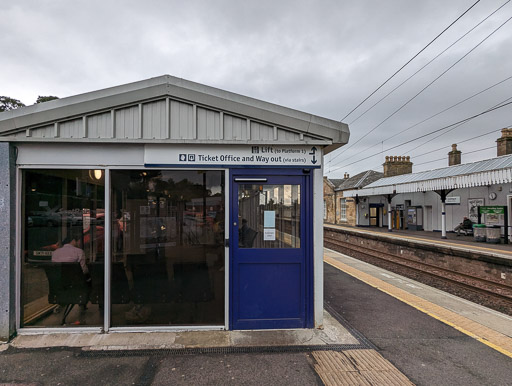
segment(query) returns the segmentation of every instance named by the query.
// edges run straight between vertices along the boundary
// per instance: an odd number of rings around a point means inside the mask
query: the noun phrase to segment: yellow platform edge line
[[[363,278],[357,274],[344,269],[336,264],[346,265],[340,262],[339,262],[332,258],[326,257],[333,262],[329,261],[324,257],[324,261],[328,264],[373,287],[403,302],[435,319],[452,327],[464,334],[469,336],[475,339],[493,349],[511,358],[512,358],[512,352],[511,352],[488,340],[484,337],[479,336],[463,328],[448,320],[430,312],[419,306],[414,302],[409,301],[391,292],[379,287],[375,284]],[[422,301],[439,307],[441,307],[426,300],[422,299]],[[351,270],[364,274],[364,273],[350,266]],[[378,281],[387,284],[379,279],[375,278],[375,281]],[[479,323],[472,321],[477,324]],[[446,311],[453,312],[448,310]]]
[[[382,232],[378,232],[369,230],[355,229],[339,226],[334,227],[332,226],[326,226],[327,228],[331,227],[335,229],[344,229],[353,230],[357,231],[370,233],[378,235],[381,235],[385,237],[399,239],[403,238],[408,239],[425,242],[431,242],[435,241],[435,243],[443,244],[448,246],[452,246],[461,248],[465,247],[484,251],[488,251],[493,252],[497,254],[501,254],[512,255],[512,251],[500,250],[478,246],[468,246],[464,244],[460,244],[434,239],[423,238],[405,235],[399,234],[401,235],[383,234]]]

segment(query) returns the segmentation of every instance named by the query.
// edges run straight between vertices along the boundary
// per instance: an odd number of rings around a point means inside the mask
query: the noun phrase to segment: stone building
[[[331,180],[324,176],[323,179],[323,216],[324,222],[332,224],[335,223],[335,183]]]
[[[325,210],[324,222],[335,224],[343,224],[356,226],[357,210],[356,199],[352,197],[345,197],[343,192],[347,190],[360,189],[373,182],[383,177],[383,173],[377,172],[372,170],[368,170],[351,177],[346,172],[343,179],[328,179],[324,176],[324,200],[326,211]],[[329,188],[330,186],[333,186],[331,194]]]

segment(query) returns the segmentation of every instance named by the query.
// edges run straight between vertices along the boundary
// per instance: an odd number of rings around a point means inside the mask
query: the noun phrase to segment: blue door
[[[312,327],[312,273],[311,250],[312,246],[310,176],[308,172],[302,170],[285,172],[256,170],[251,172],[234,170],[231,174],[230,285],[230,329],[254,329],[301,328]]]

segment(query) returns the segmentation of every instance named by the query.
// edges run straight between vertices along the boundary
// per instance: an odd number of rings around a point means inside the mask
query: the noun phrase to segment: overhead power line
[[[474,4],[470,6],[467,10],[451,23],[440,33],[424,47],[401,67],[383,83],[368,96],[348,113],[339,121],[343,121],[345,119],[372,96],[386,84],[404,68],[410,63],[425,50],[435,41],[459,20],[477,4],[481,1],[477,0]]]
[[[503,83],[512,79],[512,75],[478,92],[450,106],[410,126],[404,129],[399,132],[392,135],[381,141],[370,146],[363,150],[363,153],[391,139],[412,129],[440,115],[449,110],[454,108],[471,99]],[[342,155],[344,153],[340,152],[333,157],[328,161],[329,164],[335,159]],[[347,158],[346,157],[345,161],[353,157],[351,156]]]
[[[493,149],[496,147],[494,146],[490,146],[492,147],[489,147],[472,151],[468,152],[463,153],[465,154],[469,154],[483,151]],[[417,166],[423,165],[427,164],[443,160],[446,160],[446,157],[442,158],[441,158],[434,160],[428,161],[414,165]]]
[[[424,87],[417,93],[403,104],[397,109],[382,121],[361,137],[351,145],[346,148],[345,151],[352,147],[358,143],[378,128],[406,106],[417,97],[459,63],[500,29],[507,23],[512,19],[512,16],[504,22],[490,33],[470,50],[450,66],[438,76]]]
[[[362,113],[356,118],[350,122],[349,121],[349,126],[356,122],[359,119],[371,110],[399,88],[424,69],[465,37],[483,23],[487,20],[502,8],[512,0],[507,0],[507,1],[491,13],[470,29],[461,36],[446,48],[429,61],[415,72],[394,88]]]
[[[442,136],[456,129],[464,124],[466,122],[464,122],[451,128],[445,131],[434,137],[429,139],[423,143],[418,145],[407,152],[411,152]],[[491,107],[492,108],[498,107],[499,106],[511,100],[512,98],[512,97],[511,97]]]
[[[456,142],[459,146],[459,144],[467,142],[495,133],[500,131],[502,129],[496,129],[489,132],[464,140]],[[445,149],[450,146],[448,145],[443,146],[443,147],[433,150],[417,155],[413,157],[417,158],[430,154],[434,153],[441,150]]]
[[[415,127],[441,114],[451,109],[456,107],[469,100],[495,87],[511,79],[512,79],[512,76],[511,76],[490,86],[454,104],[449,107],[444,109],[437,113],[432,115],[413,125],[391,136],[383,141],[387,141],[405,132],[410,130]]]
[[[495,129],[480,135],[476,136],[460,141],[457,142],[457,144],[460,144],[468,142],[488,135],[493,134],[502,130],[503,129]],[[415,155],[414,158],[416,159],[420,157],[434,153],[441,150],[446,150],[449,145],[445,145],[441,147],[418,155]],[[375,164],[369,169],[373,170],[378,168],[382,165],[380,164]],[[417,166],[424,164],[425,163],[421,163],[419,164],[414,164]],[[512,124],[508,125],[506,126],[511,128]],[[468,154],[471,152],[464,152],[464,154]],[[494,149],[495,146],[490,147]]]
[[[332,171],[358,163],[372,157],[383,153],[397,148],[420,139],[436,133],[450,128],[456,125],[467,122],[478,117],[491,112],[512,104],[512,102],[508,102],[499,106],[486,110],[472,116],[451,124],[435,130],[399,144],[386,149],[376,153],[371,156],[360,159],[345,165],[340,166],[332,169]]]

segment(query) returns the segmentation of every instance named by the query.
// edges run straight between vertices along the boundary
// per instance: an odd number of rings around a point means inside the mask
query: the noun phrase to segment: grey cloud
[[[0,48],[4,70],[0,76],[1,94],[12,96],[30,104],[41,94],[67,96],[168,73],[173,75],[335,119],[340,119],[460,14],[472,4],[472,0],[452,2],[395,0],[383,2],[369,1],[277,1],[239,2],[226,0],[213,2],[193,1],[111,2],[97,1],[34,1],[6,4],[0,17]],[[325,170],[331,170],[360,158],[363,150],[374,144],[373,153],[479,112],[508,97],[509,84],[501,86],[398,137],[380,144],[391,135],[508,76],[512,53],[508,41],[512,25],[507,25],[434,85],[359,144],[326,157],[327,161],[342,152]],[[504,9],[378,106],[351,126],[351,143],[380,122],[466,52],[508,16],[512,5],[506,5]],[[475,8],[361,109],[346,119],[349,123],[372,103],[504,2],[494,0],[479,3]],[[411,155],[416,164],[442,157],[445,152],[441,151],[414,160],[414,156],[465,139],[483,132],[511,124],[510,109],[506,109],[475,120],[414,151]],[[334,178],[346,171],[352,174],[381,164],[383,154],[366,160],[331,173]],[[460,146],[463,153],[492,145],[497,137],[492,135]],[[462,159],[494,156],[494,151],[470,154]],[[393,151],[399,154],[415,147],[420,141]],[[419,168],[443,166],[439,161]]]

